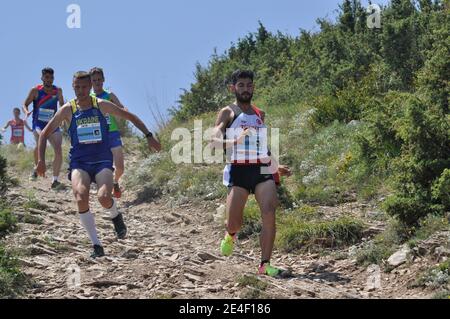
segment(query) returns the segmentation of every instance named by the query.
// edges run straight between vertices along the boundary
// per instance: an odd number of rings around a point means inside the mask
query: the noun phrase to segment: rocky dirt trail
[[[278,279],[255,276],[259,259],[259,248],[255,240],[240,241],[233,257],[225,258],[220,256],[218,249],[223,233],[223,226],[215,221],[214,216],[219,203],[212,202],[203,206],[188,204],[176,206],[164,201],[134,205],[135,198],[132,193],[125,191],[119,205],[129,229],[128,239],[117,240],[114,233],[112,223],[103,216],[103,211],[95,200],[95,192],[91,191],[91,209],[95,214],[100,238],[105,248],[106,257],[95,261],[89,258],[91,248],[87,236],[81,226],[67,181],[67,190],[57,191],[49,190],[49,180],[40,179],[34,183],[22,180],[20,186],[10,189],[8,196],[20,221],[18,231],[9,235],[5,240],[7,246],[21,252],[22,269],[34,280],[33,287],[28,290],[26,298],[77,298],[82,299],[105,298],[337,298],[409,298],[428,297],[427,292],[407,289],[408,281],[413,280],[420,269],[420,263],[389,273],[381,273],[381,288],[375,289],[368,286],[368,272],[366,268],[357,266],[352,258],[336,259],[330,255],[306,254],[302,255],[275,253],[272,263],[292,270],[292,278]],[[30,200],[31,195],[42,206],[38,208],[23,208],[23,204]],[[351,211],[355,214],[368,214],[363,205],[352,204]],[[374,221],[369,231],[375,233],[384,228],[382,223]],[[322,207],[331,213],[339,214],[341,209]],[[242,277],[246,278],[247,285],[240,284]],[[348,249],[341,252],[348,256]]]

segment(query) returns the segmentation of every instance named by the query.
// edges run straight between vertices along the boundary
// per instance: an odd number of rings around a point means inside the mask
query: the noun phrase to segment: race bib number
[[[78,139],[80,144],[92,144],[101,143],[102,141],[102,136],[101,127],[100,123],[93,123],[89,124],[84,124],[77,127],[77,131]]]
[[[245,159],[246,157],[247,156],[251,158],[255,158],[258,154],[259,146],[259,140],[258,136],[255,131],[246,136],[245,138],[242,142],[237,145],[237,151],[238,159]]]
[[[46,109],[40,108],[39,111],[38,115],[38,119],[39,121],[47,123],[53,118],[55,111],[50,109]]]
[[[248,160],[253,161],[261,160],[262,158],[266,158],[268,153],[267,147],[267,143],[266,130],[250,129],[250,131],[246,137],[239,143],[235,146],[236,150],[232,159],[232,160],[237,161],[244,161]]]
[[[14,129],[13,132],[13,137],[22,137],[23,135],[23,131],[20,129]]]

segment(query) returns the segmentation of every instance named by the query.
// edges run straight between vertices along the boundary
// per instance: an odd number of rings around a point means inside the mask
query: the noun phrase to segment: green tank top
[[[113,115],[105,114],[105,117],[109,126],[109,132],[118,132],[119,130],[118,126],[117,121]],[[106,100],[111,102],[111,93],[108,91],[104,90],[101,94],[97,94],[96,96],[95,92],[91,92],[91,96]]]

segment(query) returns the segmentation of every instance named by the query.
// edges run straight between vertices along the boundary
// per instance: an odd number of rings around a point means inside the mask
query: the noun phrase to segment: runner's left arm
[[[150,133],[150,132],[144,123],[134,114],[128,111],[117,106],[113,103],[102,99],[99,103],[100,110],[105,114],[110,114],[119,118],[125,119],[133,123],[135,127],[136,127],[147,137]],[[161,144],[152,136],[147,138],[149,147],[154,148],[157,152],[161,151]]]
[[[292,175],[292,173],[289,167],[285,165],[280,165],[275,157],[274,157],[272,153],[270,156],[272,164],[272,165],[277,168],[275,169],[279,172],[280,176],[286,176],[288,177]],[[264,111],[260,110],[261,114],[261,118],[263,121],[264,123],[266,114]]]
[[[262,121],[265,122],[266,113],[264,111],[260,110],[261,116]]]
[[[33,132],[32,129],[31,129],[26,121],[24,121],[24,125],[28,130],[29,132]]]
[[[292,173],[289,167],[285,165],[280,165],[274,156],[271,153],[270,158],[271,162],[271,166],[275,168],[275,170],[279,172],[280,176],[286,176],[288,177],[292,175]]]

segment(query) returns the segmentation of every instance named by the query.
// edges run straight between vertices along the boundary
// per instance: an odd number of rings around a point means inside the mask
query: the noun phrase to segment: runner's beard
[[[238,93],[235,94],[236,96],[237,101],[240,103],[250,103],[252,101],[253,95],[253,94],[247,92],[247,93],[240,94]]]

